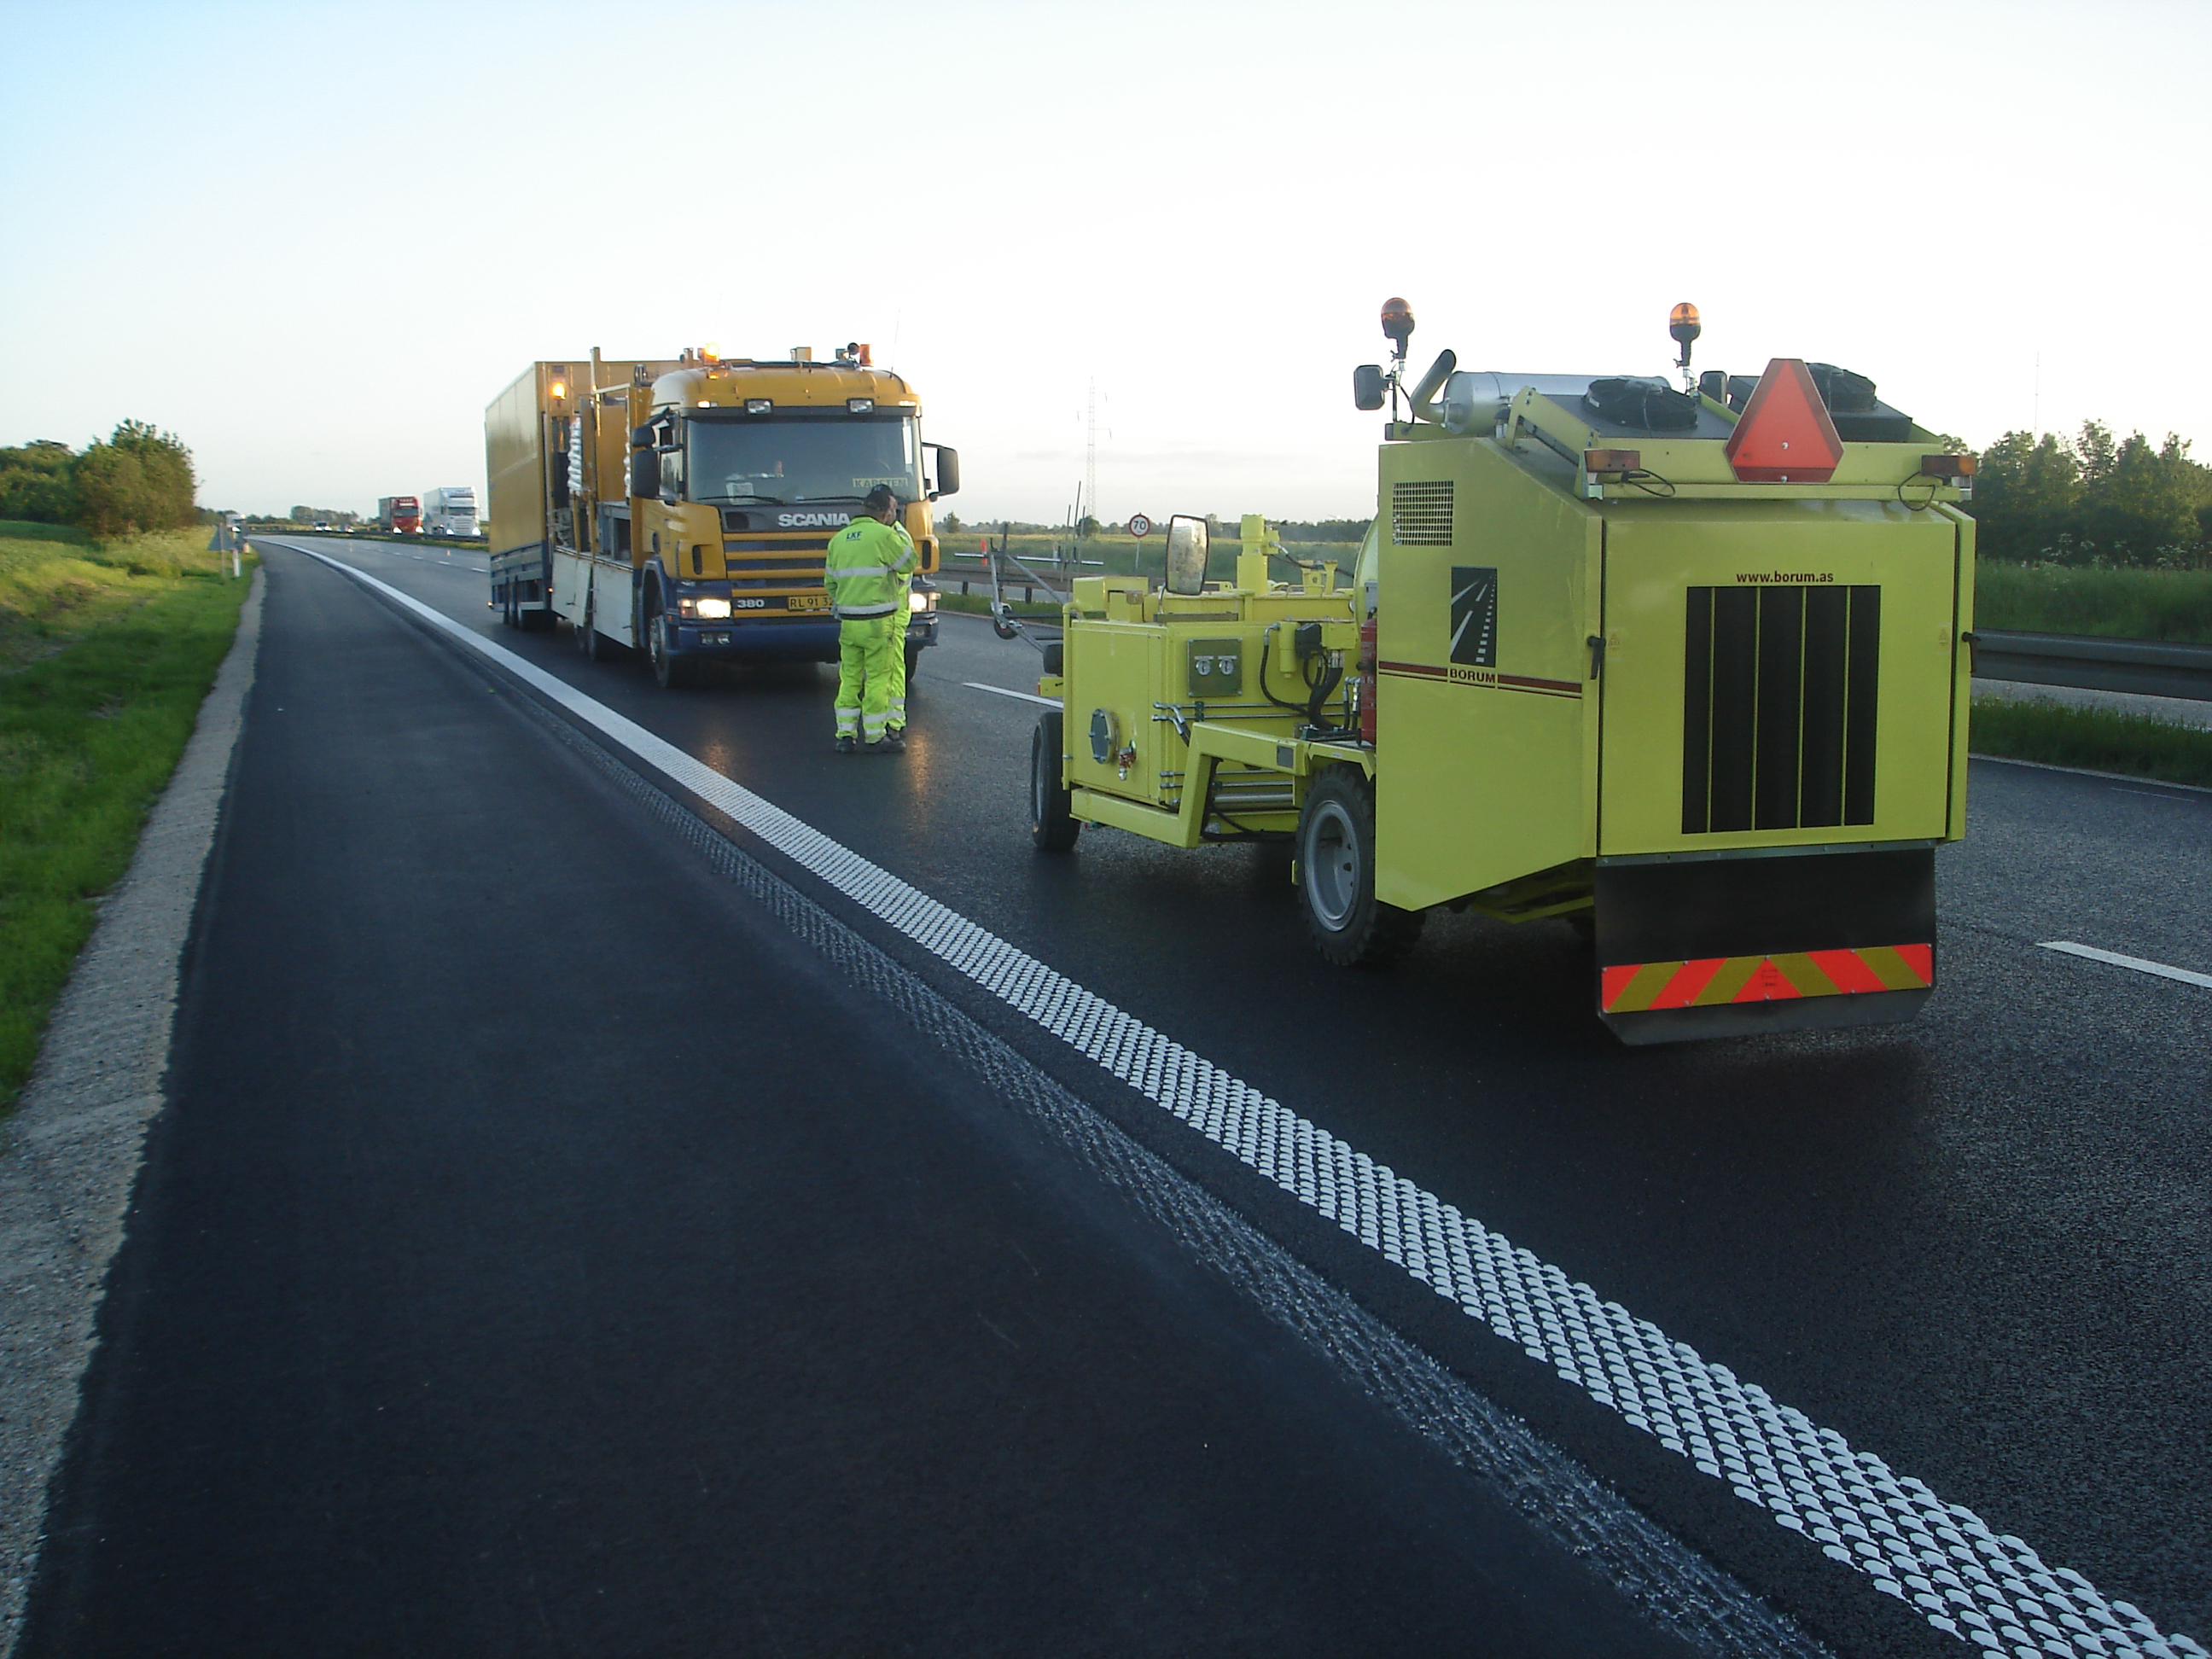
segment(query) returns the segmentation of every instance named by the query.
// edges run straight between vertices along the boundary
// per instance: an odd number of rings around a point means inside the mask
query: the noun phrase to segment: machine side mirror
[[[960,467],[957,450],[941,445],[931,445],[936,453],[936,488],[930,493],[932,500],[957,493],[960,488]]]
[[[1355,408],[1364,411],[1378,410],[1384,405],[1385,381],[1383,371],[1379,365],[1365,364],[1356,368],[1354,373]]]
[[[658,459],[651,449],[640,449],[630,455],[629,494],[635,497],[648,497],[659,495],[659,477]]]
[[[1184,597],[1204,592],[1209,554],[1208,528],[1203,520],[1177,515],[1170,519],[1165,550],[1165,585],[1169,592]]]
[[[644,448],[652,447],[656,442],[656,435],[653,428],[649,424],[635,427],[630,434],[629,442],[632,448]]]

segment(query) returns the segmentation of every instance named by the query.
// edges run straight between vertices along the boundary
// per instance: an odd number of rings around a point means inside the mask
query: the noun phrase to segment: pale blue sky
[[[1468,368],[1658,373],[1669,305],[1690,298],[1706,317],[1700,363],[1752,373],[1775,354],[1836,361],[1876,378],[1887,400],[1978,445],[2033,419],[2064,430],[2086,417],[2212,441],[2203,281],[2212,7],[2172,4],[1091,5],[40,4],[0,0],[9,92],[0,109],[0,442],[85,439],[131,416],[175,428],[195,447],[209,505],[370,507],[377,495],[482,480],[481,409],[532,358],[665,354],[709,339],[733,356],[867,338],[918,384],[931,436],[963,452],[963,513],[1057,518],[1082,472],[1085,386],[1101,389],[1100,504],[1109,517],[1188,510],[1301,517],[1371,511],[1374,422],[1350,407],[1350,368],[1379,356],[1378,301],[1404,293],[1419,316],[1416,363],[1450,344]]]

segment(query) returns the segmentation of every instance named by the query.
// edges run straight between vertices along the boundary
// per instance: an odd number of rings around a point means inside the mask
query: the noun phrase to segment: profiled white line
[[[2212,988],[2212,975],[2117,953],[2070,941],[2042,942],[2039,947],[2203,988]]]
[[[307,550],[538,690],[1234,1155],[1675,1452],[1889,1594],[1913,1604],[1930,1624],[1990,1650],[2022,1656],[2142,1655],[2151,1659],[2212,1659],[2188,1637],[2165,1633],[2131,1604],[2106,1598],[2078,1571],[2048,1567],[2033,1548],[1867,1453],[1581,1284],[1142,1022],[559,678],[367,573]]]
[[[963,685],[1012,698],[1020,699],[1054,708],[1062,707],[1060,700],[979,682],[963,682]]]

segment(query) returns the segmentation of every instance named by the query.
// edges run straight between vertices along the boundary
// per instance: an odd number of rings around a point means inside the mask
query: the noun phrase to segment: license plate
[[[795,611],[818,611],[830,610],[831,606],[830,597],[825,593],[815,594],[799,594],[789,596],[786,601],[787,609]]]

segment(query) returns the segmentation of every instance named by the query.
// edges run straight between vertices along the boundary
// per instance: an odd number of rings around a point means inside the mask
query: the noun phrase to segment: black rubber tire
[[[597,660],[601,653],[599,638],[595,626],[592,603],[587,599],[585,616],[574,625],[574,641],[579,652],[587,659]]]
[[[1033,842],[1041,850],[1059,853],[1071,850],[1077,840],[1081,823],[1072,816],[1070,793],[1062,778],[1063,716],[1059,710],[1049,710],[1040,715],[1033,734],[1030,787]]]
[[[1063,673],[1064,652],[1062,641],[1056,640],[1044,643],[1042,649],[1042,673],[1048,677],[1058,676]]]
[[[665,613],[656,610],[649,614],[647,621],[647,647],[656,683],[665,690],[687,689],[696,683],[696,665],[667,649]]]
[[[1003,617],[999,611],[994,610],[991,614],[991,624],[995,634],[1002,640],[1012,640],[1018,637],[1018,629],[1009,619],[1011,612]]]
[[[1382,967],[1397,960],[1418,941],[1426,913],[1400,909],[1376,899],[1375,811],[1373,786],[1358,769],[1339,766],[1324,772],[1310,789],[1296,836],[1301,906],[1310,936],[1325,959],[1345,967]]]
[[[916,643],[907,643],[903,649],[905,684],[908,700],[912,701],[916,690],[915,673],[922,651],[925,647]]]

